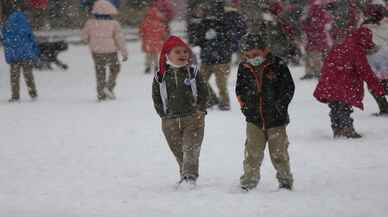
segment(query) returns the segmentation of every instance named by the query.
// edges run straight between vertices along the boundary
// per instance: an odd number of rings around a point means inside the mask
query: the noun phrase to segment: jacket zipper
[[[258,93],[260,94],[259,99],[259,105],[260,117],[262,121],[262,129],[265,130],[266,128],[266,122],[264,118],[264,113],[263,115],[264,108],[263,110],[264,104],[263,106],[264,102],[263,97],[261,91],[262,93],[262,76],[260,77],[256,75],[255,71],[252,67],[248,65],[250,70],[256,81],[256,85]],[[263,71],[262,71],[261,75],[263,75],[264,71],[264,68],[268,65],[264,65],[263,67]]]

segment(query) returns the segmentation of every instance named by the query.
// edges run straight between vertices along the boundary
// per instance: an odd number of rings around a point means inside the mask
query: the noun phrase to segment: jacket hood
[[[106,0],[99,0],[93,5],[92,14],[105,15],[117,15],[118,13],[118,11],[114,5],[110,2]]]

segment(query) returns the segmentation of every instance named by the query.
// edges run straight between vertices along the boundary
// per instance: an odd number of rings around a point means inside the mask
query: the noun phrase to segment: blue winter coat
[[[39,58],[40,52],[38,46],[37,41],[33,33],[30,25],[25,14],[19,11],[14,11],[8,18],[4,24],[2,30],[4,50],[5,54],[6,62],[10,64],[22,61],[28,61],[30,60],[34,61]]]

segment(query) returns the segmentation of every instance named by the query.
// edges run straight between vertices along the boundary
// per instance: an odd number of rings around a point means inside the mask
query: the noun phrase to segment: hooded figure
[[[199,156],[204,133],[205,122],[204,117],[206,113],[207,92],[206,85],[202,79],[197,67],[191,65],[192,53],[188,45],[179,38],[175,36],[171,36],[166,41],[163,46],[160,56],[159,65],[159,70],[154,77],[152,88],[152,96],[155,109],[161,118],[162,122],[162,130],[166,138],[167,142],[177,161],[179,167],[180,179],[180,184],[187,185],[194,187],[199,174]]]
[[[323,64],[320,80],[314,92],[314,97],[319,101],[323,103],[328,103],[331,110],[330,116],[331,118],[334,137],[338,137],[357,138],[362,137],[353,129],[353,119],[349,118],[352,111],[351,106],[363,109],[364,88],[363,84],[364,80],[368,85],[369,89],[373,91],[376,95],[380,96],[384,95],[384,90],[368,63],[367,56],[367,50],[373,48],[374,44],[372,40],[372,33],[370,29],[362,27],[355,30],[341,43],[335,46],[329,53]]]
[[[118,58],[118,53],[120,53],[124,61],[126,61],[128,57],[128,53],[125,42],[125,39],[118,21],[114,20],[112,16],[119,14],[115,6],[107,0],[98,0],[94,5],[91,12],[94,17],[88,20],[81,32],[81,36],[84,41],[88,43],[96,66],[97,84],[97,97],[100,102],[106,99],[116,99],[113,90],[116,84],[116,79],[120,70],[120,64]],[[109,67],[110,71],[110,75],[107,83],[105,77],[106,77],[105,68]]]
[[[40,53],[36,39],[32,31],[31,25],[28,21],[27,16],[20,10],[20,5],[16,4],[16,8],[11,8],[9,12],[10,15],[6,18],[2,31],[4,50],[6,62],[10,64],[11,86],[12,94],[10,102],[18,101],[20,97],[19,93],[20,89],[19,85],[20,81],[20,75],[22,71],[24,75],[31,99],[36,99],[37,95],[32,69],[33,63],[38,60]]]

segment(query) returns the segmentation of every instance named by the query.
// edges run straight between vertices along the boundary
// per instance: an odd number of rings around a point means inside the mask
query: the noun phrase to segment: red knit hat
[[[188,49],[190,54],[190,59],[192,58],[192,53],[190,48],[183,40],[176,36],[170,36],[164,43],[160,54],[159,63],[159,76],[163,76],[165,74],[166,70],[166,65],[167,59],[166,55],[170,52],[172,48],[179,46],[180,46],[184,47]],[[190,63],[191,60],[189,60]]]

